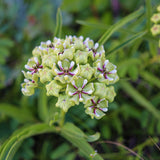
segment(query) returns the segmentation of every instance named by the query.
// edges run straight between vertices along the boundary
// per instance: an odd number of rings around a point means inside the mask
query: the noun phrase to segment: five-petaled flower
[[[36,57],[34,57],[34,60],[30,59],[29,58],[28,65],[25,65],[25,68],[29,70],[30,71],[31,71],[32,76],[33,74],[38,72],[38,70],[43,68],[43,66],[39,64],[38,58]]]
[[[72,81],[70,85],[69,83],[67,86],[67,90],[66,90],[68,95],[72,97],[71,100],[75,102],[75,104],[79,104],[79,100],[81,102],[86,102],[89,98],[90,100],[90,96],[88,95],[90,95],[94,92],[94,88],[93,83],[88,83],[87,79],[84,79],[79,77],[78,79]]]
[[[86,110],[85,112],[91,116],[92,118],[96,117],[98,119],[102,118],[105,114],[102,112],[107,112],[108,110],[108,102],[105,98],[101,99],[97,97],[94,96],[94,97],[87,102],[85,106]]]

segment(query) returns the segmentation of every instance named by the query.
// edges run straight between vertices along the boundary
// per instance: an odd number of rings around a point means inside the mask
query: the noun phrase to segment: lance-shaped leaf
[[[60,38],[61,38],[62,24],[62,17],[60,8],[59,7],[57,12],[56,19],[56,27],[54,36]]]
[[[107,30],[102,36],[99,40],[99,42],[98,40],[99,46],[103,45],[110,37],[114,32],[129,22],[138,17],[141,15],[142,15],[142,14],[144,10],[142,7],[141,9],[140,9],[137,11],[136,11],[128,16],[124,18],[118,22],[108,29]]]

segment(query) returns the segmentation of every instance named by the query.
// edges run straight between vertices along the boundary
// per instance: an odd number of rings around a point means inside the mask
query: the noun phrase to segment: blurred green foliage
[[[139,160],[123,148],[107,144],[105,140],[111,140],[117,142],[122,143],[138,153],[142,157],[146,160],[152,159],[159,160],[160,150],[157,149],[155,143],[160,146],[160,110],[160,77],[160,51],[158,48],[158,41],[156,37],[152,37],[150,30],[150,19],[151,15],[155,10],[159,0],[145,0],[132,0],[128,1],[124,0],[113,0],[109,1],[103,0],[40,0],[42,1],[34,0],[2,0],[0,3],[0,94],[0,146],[15,130],[20,128],[24,124],[29,125],[33,123],[44,121],[43,113],[40,113],[41,103],[39,90],[33,97],[25,97],[21,94],[20,85],[23,79],[21,71],[28,58],[31,56],[32,49],[41,42],[53,38],[56,24],[56,12],[58,7],[61,7],[63,20],[62,37],[66,35],[73,35],[89,37],[97,41],[105,31],[118,21],[132,12],[143,6],[144,10],[143,14],[139,17],[116,31],[108,41],[104,44],[107,58],[117,65],[120,80],[115,86],[117,94],[115,101],[110,104],[108,113],[104,118],[98,121],[86,115],[81,105],[71,108],[66,116],[66,121],[71,122],[80,127],[87,134],[93,134],[97,131],[101,133],[100,140],[91,144],[102,156],[105,160],[125,160]],[[64,139],[55,134],[49,133],[35,136],[24,141],[14,157],[15,160],[22,159],[30,160],[35,159],[43,160],[57,159],[62,160],[83,159],[83,152],[78,150]],[[115,49],[140,32],[146,32],[143,36],[114,51]],[[54,121],[53,116],[55,100],[48,97],[48,105],[50,117]]]

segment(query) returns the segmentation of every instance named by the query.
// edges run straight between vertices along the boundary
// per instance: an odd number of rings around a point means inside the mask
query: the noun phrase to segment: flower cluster
[[[157,9],[158,13],[154,14],[153,15],[151,18],[151,20],[154,24],[152,28],[151,29],[152,35],[156,36],[159,35],[160,35],[160,6],[158,6]],[[159,41],[159,48],[160,46],[160,39]]]
[[[58,102],[57,100],[56,106],[62,108],[66,113],[69,108],[82,102],[86,110],[85,112],[94,118],[100,119],[108,109],[108,102],[112,102],[116,94],[114,88],[111,84],[113,84],[118,81],[119,78],[117,74],[116,66],[112,64],[112,63],[105,59],[105,53],[104,48],[97,43],[94,44],[93,40],[86,38],[84,41],[82,36],[78,37],[74,36],[66,36],[65,39],[54,38],[53,43],[49,40],[46,42],[41,42],[40,46],[35,47],[32,53],[33,57],[29,59],[25,67],[29,71],[22,71],[25,77],[24,82],[22,85],[22,91],[24,95],[29,96],[34,95],[34,90],[38,87],[40,83],[45,85],[46,91],[47,96],[53,96],[58,97]]]

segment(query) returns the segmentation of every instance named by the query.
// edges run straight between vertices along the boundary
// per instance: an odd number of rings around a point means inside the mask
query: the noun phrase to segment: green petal
[[[54,63],[57,63],[57,56],[55,55],[44,55],[42,59],[42,64],[44,67],[48,67],[52,68]]]
[[[60,90],[63,88],[62,85],[59,84],[56,80],[52,80],[48,85],[46,85],[47,92],[47,96],[54,96],[58,97],[59,95]]]
[[[88,92],[88,94],[92,94],[94,91],[94,87],[93,83],[91,83],[87,84],[84,88],[83,91]]]
[[[62,75],[60,76],[56,76],[54,79],[59,81],[64,84],[69,83],[72,81],[73,77],[66,75]]]
[[[75,95],[71,97],[70,96],[70,101],[76,103],[74,104],[79,105],[79,97],[77,93],[76,95]]]
[[[63,54],[59,54],[59,56],[58,56],[60,60],[68,59],[71,60],[73,59],[74,51],[75,53],[75,48],[68,48],[70,49],[65,49]]]
[[[108,106],[108,101],[105,99],[101,101],[97,106],[99,108],[107,108]]]
[[[32,52],[33,56],[39,57],[40,55],[41,57],[41,52],[39,48],[40,47],[35,47]]]
[[[74,42],[74,46],[76,50],[84,50],[85,45],[84,47],[83,42],[83,41],[79,39],[76,39]]]
[[[94,83],[94,86],[95,90],[94,95],[98,96],[100,98],[105,98],[106,96],[107,87],[106,86],[104,83]]]
[[[66,89],[66,93],[69,97],[70,96],[75,92],[76,92],[76,89],[70,84],[68,84]]]
[[[28,71],[27,72],[23,71],[21,72],[23,73],[25,78],[28,79],[32,80],[36,82],[38,81],[39,73],[30,74],[32,73]]]
[[[101,111],[97,109],[96,110],[96,114],[94,114],[93,109],[91,107],[87,107],[89,108],[86,108],[85,113],[91,116],[92,120],[93,118],[100,119],[105,115],[106,114]]]
[[[83,102],[85,105],[86,103],[86,102],[90,100],[92,97],[86,94],[82,94]]]
[[[75,105],[76,104],[72,101],[70,101],[70,97],[66,95],[62,95],[60,94],[58,98],[58,103],[57,101],[56,106],[61,108],[66,112],[67,112],[69,108]]]
[[[30,96],[34,94],[36,86],[37,87],[38,86],[37,83],[27,82],[28,83],[23,83],[21,84],[22,88],[21,90],[24,95],[26,96]]]
[[[108,87],[107,88],[106,93],[106,97],[105,98],[110,102],[112,102],[113,101],[115,96],[116,96],[116,94],[114,90],[114,87],[112,86]]]
[[[94,69],[88,64],[84,65],[80,65],[80,69],[81,73],[80,71],[80,76],[82,76],[84,78],[89,80],[90,79],[91,79],[94,72]]]
[[[49,69],[41,69],[43,70],[39,70],[40,79],[41,83],[44,83],[48,81],[51,81],[53,77],[52,71]]]
[[[86,64],[88,61],[89,52],[86,52],[78,50],[75,54],[75,56],[74,57],[77,64]]]

